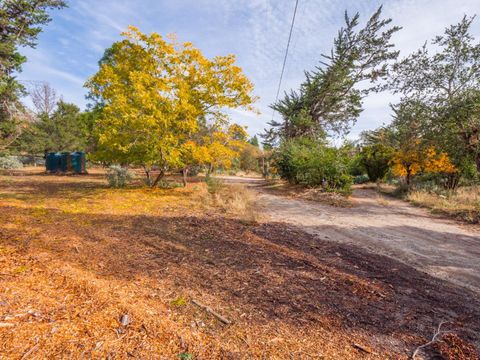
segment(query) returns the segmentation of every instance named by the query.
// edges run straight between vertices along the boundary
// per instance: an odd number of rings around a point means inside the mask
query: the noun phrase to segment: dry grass
[[[254,193],[245,186],[240,184],[235,184],[231,185],[225,185],[219,191],[214,194],[206,194],[205,197],[206,198],[205,203],[213,205],[220,209],[223,213],[232,215],[241,220],[247,222],[257,222],[260,217],[256,207]]]
[[[467,187],[462,187],[452,193],[445,195],[440,195],[435,193],[424,191],[413,191],[407,194],[407,199],[416,205],[426,207],[438,213],[444,214],[470,222],[474,223],[478,223],[480,218],[480,187],[476,186],[471,186]]]
[[[387,206],[389,205],[389,201],[384,197],[380,195],[378,195],[377,198],[377,203],[382,206]]]

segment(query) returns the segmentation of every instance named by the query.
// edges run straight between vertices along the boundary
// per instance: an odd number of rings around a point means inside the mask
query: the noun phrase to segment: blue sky
[[[136,25],[142,32],[176,33],[180,41],[191,41],[208,56],[235,54],[239,64],[255,85],[255,94],[261,98],[256,105],[261,112],[259,116],[240,110],[231,112],[232,120],[247,126],[252,135],[263,130],[273,113],[269,106],[274,101],[295,0],[169,0],[69,0],[69,8],[53,12],[53,20],[40,36],[37,48],[23,51],[29,59],[18,78],[25,81],[46,81],[53,86],[65,101],[74,102],[82,108],[86,106],[84,81],[96,72],[98,61],[107,47],[120,38],[120,34],[129,25]],[[479,0],[317,0],[300,0],[282,90],[297,88],[304,78],[303,71],[313,69],[318,63],[321,53],[328,52],[338,30],[343,24],[343,13],[346,8],[352,14],[358,11],[364,21],[379,5],[384,4],[384,16],[393,18],[394,23],[403,27],[393,40],[403,57],[415,50],[449,25],[458,22],[464,14],[472,15],[480,12]],[[364,103],[365,110],[349,136],[353,138],[365,129],[372,129],[390,121],[389,103],[394,102],[396,98],[387,92],[370,96]],[[476,19],[473,26],[473,34],[480,42],[480,19]]]

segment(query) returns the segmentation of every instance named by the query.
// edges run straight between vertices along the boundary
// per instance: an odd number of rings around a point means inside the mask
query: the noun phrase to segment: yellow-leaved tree
[[[199,139],[200,124],[206,121],[212,124],[227,124],[228,120],[224,112],[226,108],[243,108],[247,110],[254,110],[252,106],[256,99],[252,94],[253,85],[237,65],[233,55],[219,56],[209,59],[190,43],[179,43],[172,37],[167,40],[156,33],[144,34],[134,27],[130,27],[122,35],[124,39],[113,44],[105,53],[100,62],[100,69],[85,85],[90,91],[89,96],[102,111],[95,125],[95,130],[98,143],[95,158],[105,162],[142,166],[145,170],[148,181],[154,187],[168,170],[177,169],[186,169],[191,163],[208,161],[210,155]],[[150,174],[153,167],[158,167],[160,171],[155,180],[151,179]]]
[[[198,130],[194,137],[182,145],[183,182],[186,186],[188,169],[194,165],[202,165],[207,167],[207,175],[217,168],[228,169],[232,167],[234,160],[240,156],[240,152],[248,145],[247,140],[248,135],[244,127],[234,123],[230,125],[224,122],[221,122],[207,126],[204,122],[200,122]]]
[[[451,162],[447,154],[443,152],[438,153],[435,147],[431,146],[425,149],[422,149],[418,140],[416,143],[417,147],[400,149],[394,155],[392,161],[392,170],[394,175],[406,177],[405,178],[407,185],[410,185],[411,179],[414,175],[420,172],[429,173],[436,173],[451,174],[457,172],[456,167]]]

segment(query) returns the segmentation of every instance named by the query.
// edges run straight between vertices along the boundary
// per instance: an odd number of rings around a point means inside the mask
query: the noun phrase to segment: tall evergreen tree
[[[20,136],[17,142],[19,150],[33,155],[51,152],[68,151],[85,150],[88,143],[88,139],[87,134],[80,110],[75,104],[67,103],[63,101],[59,101],[51,115],[44,113],[40,114],[37,120],[29,126],[25,132]]]
[[[58,9],[67,5],[64,0],[1,0],[0,5],[0,151],[11,145],[20,134],[22,128],[21,123],[28,118],[28,113],[19,101],[19,97],[24,94],[24,87],[15,79],[15,73],[21,71],[22,64],[27,60],[19,51],[19,47],[35,47],[38,35],[42,31],[42,26],[48,23],[51,19],[48,13],[49,9]]]
[[[389,63],[397,58],[398,51],[392,50],[394,46],[391,42],[391,36],[401,28],[394,26],[390,26],[392,19],[381,19],[381,6],[371,17],[362,29],[357,30],[359,23],[359,13],[351,18],[345,12],[345,27],[341,28],[337,36],[334,40],[334,46],[329,55],[322,55],[323,59],[314,71],[306,72],[306,79],[298,91],[292,91],[272,106],[283,118],[280,122],[273,121],[269,123],[271,128],[263,135],[267,143],[272,144],[279,140],[305,136],[312,138],[323,138],[328,134],[342,134],[346,133],[362,111],[362,99],[371,92],[380,91],[384,86],[380,84],[379,80],[385,80],[388,74]],[[365,85],[360,88],[360,84]]]

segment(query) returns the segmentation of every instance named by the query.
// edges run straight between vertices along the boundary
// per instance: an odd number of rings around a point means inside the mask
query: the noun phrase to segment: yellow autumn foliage
[[[98,143],[97,159],[112,162],[140,165],[146,168],[156,165],[164,169],[185,167],[192,163],[205,163],[227,159],[230,153],[214,141],[204,142],[198,140],[198,119],[206,119],[212,123],[226,124],[227,120],[224,109],[240,107],[249,110],[253,110],[252,105],[256,99],[252,94],[253,85],[235,63],[235,55],[217,56],[212,59],[206,57],[190,43],[178,43],[173,36],[168,41],[156,33],[144,34],[134,27],[130,27],[122,34],[123,40],[115,43],[106,52],[100,63],[100,70],[85,84],[90,91],[90,95],[102,109],[102,113],[95,126]]]
[[[417,148],[411,149],[399,149],[394,155],[392,161],[392,171],[394,175],[409,178],[420,172],[433,173],[444,173],[448,174],[457,172],[456,167],[452,164],[447,154],[443,152],[438,153],[435,147],[431,146],[423,151]]]

